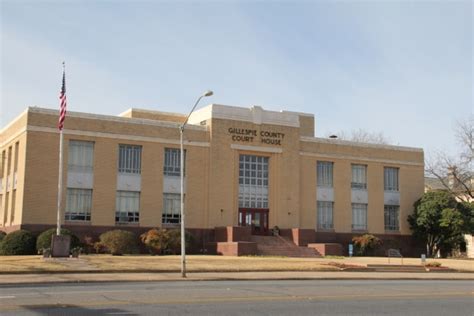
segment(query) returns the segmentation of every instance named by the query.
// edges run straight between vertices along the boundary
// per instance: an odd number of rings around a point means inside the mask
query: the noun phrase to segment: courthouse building
[[[411,246],[410,230],[406,218],[413,210],[413,204],[424,192],[423,149],[352,142],[329,138],[315,138],[315,120],[312,114],[284,111],[267,111],[258,106],[247,108],[213,104],[193,112],[185,129],[185,185],[186,229],[204,245],[219,242],[239,248],[238,253],[245,253],[253,235],[270,235],[277,227],[282,235],[291,238],[296,245],[304,246],[310,243],[338,243],[344,246],[356,235],[371,233],[389,242],[395,241],[407,252]],[[180,227],[180,191],[179,126],[187,115],[139,109],[131,109],[117,116],[72,112],[67,115],[64,132],[63,197],[63,224],[81,236],[96,236],[104,231],[118,228],[141,232],[156,227]],[[0,230],[9,231],[23,229],[39,232],[56,225],[58,187],[59,133],[57,129],[58,111],[44,108],[30,107],[0,131]]]

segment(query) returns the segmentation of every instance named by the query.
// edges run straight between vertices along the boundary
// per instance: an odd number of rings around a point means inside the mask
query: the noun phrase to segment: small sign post
[[[426,263],[426,255],[425,254],[421,254],[421,261],[422,265],[425,265]]]
[[[353,244],[349,244],[348,247],[349,257],[352,257],[353,253]]]

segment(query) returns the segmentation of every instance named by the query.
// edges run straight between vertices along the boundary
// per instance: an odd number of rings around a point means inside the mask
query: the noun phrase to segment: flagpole
[[[61,235],[61,215],[62,197],[63,175],[62,176],[63,166],[63,131],[61,128],[60,133],[59,154],[59,171],[58,186],[58,190],[57,211],[57,226],[56,235]]]
[[[56,234],[57,236],[61,235],[61,221],[62,217],[61,215],[62,203],[63,181],[63,122],[64,124],[63,109],[64,111],[64,117],[65,115],[65,109],[61,108],[63,107],[63,103],[65,99],[65,64],[64,60],[62,64],[63,66],[63,78],[60,98],[61,100],[60,112],[60,116],[58,126],[60,132],[59,155],[59,161],[58,184],[58,188],[57,211],[57,225]]]

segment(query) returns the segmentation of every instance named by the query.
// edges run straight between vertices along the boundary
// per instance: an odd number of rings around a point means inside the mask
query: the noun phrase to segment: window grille
[[[384,222],[385,230],[390,231],[399,231],[399,206],[397,205],[385,205],[384,208]]]
[[[351,186],[353,189],[357,189],[366,190],[367,188],[367,166],[365,165],[352,165],[352,179]]]
[[[322,187],[333,187],[333,162],[319,161],[317,163],[317,186]]]
[[[240,155],[239,160],[239,207],[258,208],[268,208],[268,196],[269,174],[269,157],[246,155]]]
[[[93,172],[93,162],[94,146],[94,142],[85,141],[69,140],[68,157],[68,171],[85,172]]]
[[[385,167],[384,170],[384,190],[387,191],[399,191],[399,168]]]
[[[356,203],[352,203],[352,229],[355,230],[367,230],[367,204]]]
[[[116,196],[116,208],[115,219],[116,223],[139,223],[139,212],[140,192],[124,191],[117,191]]]
[[[168,193],[163,193],[163,204],[162,219],[162,223],[167,223],[176,224],[180,223],[181,214],[180,199],[180,194]]]
[[[135,145],[119,145],[119,165],[118,169],[119,173],[124,173],[141,174],[141,155],[142,147]]]
[[[318,201],[317,204],[318,224],[318,228],[321,229],[333,229],[333,202],[325,201]]]
[[[65,216],[65,220],[72,221],[90,221],[91,217],[92,199],[92,189],[78,189],[68,188],[67,191],[66,205]]]
[[[169,176],[180,176],[180,149],[172,148],[165,148],[164,167],[164,175]],[[184,150],[184,168],[183,172],[185,175],[186,167],[185,169],[186,163],[185,164],[186,159],[186,150]]]

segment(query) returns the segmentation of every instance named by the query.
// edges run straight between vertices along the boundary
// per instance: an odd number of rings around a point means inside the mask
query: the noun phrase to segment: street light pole
[[[180,188],[180,202],[181,208],[180,212],[181,224],[181,274],[184,279],[186,276],[186,259],[185,230],[185,222],[184,199],[184,150],[183,137],[185,125],[187,124],[189,118],[202,98],[205,97],[212,96],[213,92],[209,90],[202,95],[198,98],[192,109],[186,118],[183,124],[179,126],[180,132]]]

